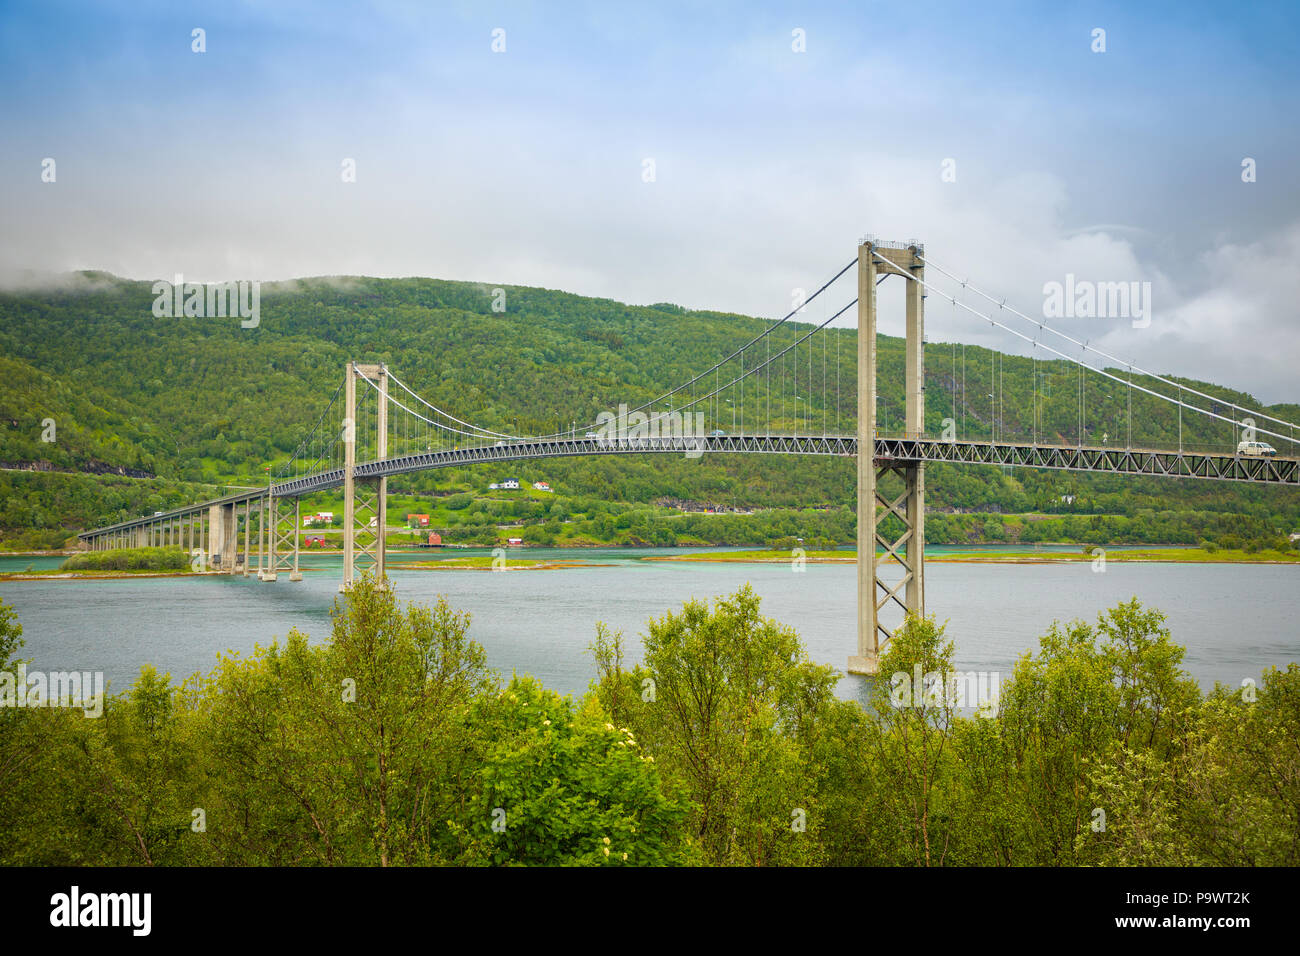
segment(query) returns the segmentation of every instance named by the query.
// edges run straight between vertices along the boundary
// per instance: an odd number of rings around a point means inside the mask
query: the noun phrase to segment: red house
[[[436,532],[430,532],[428,536],[428,545],[432,547],[437,546],[442,546],[442,539],[440,534]]]

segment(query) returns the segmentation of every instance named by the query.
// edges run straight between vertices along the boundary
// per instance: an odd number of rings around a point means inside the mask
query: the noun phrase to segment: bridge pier
[[[276,540],[277,506],[274,498],[269,491],[261,500],[261,524],[259,528],[259,540],[261,544],[261,552],[265,556],[264,569],[259,572],[259,580],[266,582],[273,582],[277,580],[277,563]]]
[[[245,501],[244,524],[244,542],[242,560],[240,568],[243,577],[249,576],[249,564],[251,557],[251,549],[250,545],[251,539],[252,512],[251,499]]]
[[[236,534],[235,507],[233,503],[210,505],[208,510],[209,536],[209,567],[233,575],[235,566]]]
[[[871,675],[878,673],[881,648],[897,627],[883,620],[881,612],[893,605],[906,614],[924,615],[924,463],[919,460],[876,459],[877,332],[877,280],[886,275],[925,277],[920,244],[880,244],[868,239],[858,247],[858,366],[857,499],[858,653],[848,658],[848,673]],[[905,397],[905,428],[907,437],[919,438],[924,432],[924,329],[922,285],[906,280]],[[884,518],[895,517],[903,526],[902,534],[891,542],[879,534],[878,504],[885,508]],[[902,493],[890,499],[881,493],[881,479],[892,473],[902,480]],[[894,583],[881,579],[881,566],[893,564],[900,566],[902,574]],[[885,551],[877,557],[877,544]],[[892,623],[899,615],[886,615]]]
[[[299,565],[301,536],[300,535],[301,522],[300,507],[300,497],[294,497],[292,524],[289,532],[292,538],[293,550],[293,560],[289,580],[293,582],[299,582],[303,580]]]

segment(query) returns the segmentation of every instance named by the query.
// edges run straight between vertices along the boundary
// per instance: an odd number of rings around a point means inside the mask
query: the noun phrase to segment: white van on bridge
[[[1237,447],[1237,454],[1241,456],[1254,457],[1272,457],[1276,455],[1276,450],[1269,443],[1254,441],[1241,441]]]

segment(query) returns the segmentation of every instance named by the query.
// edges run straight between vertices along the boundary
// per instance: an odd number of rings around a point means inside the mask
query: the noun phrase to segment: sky
[[[929,261],[1038,318],[1048,283],[1150,282],[1150,323],[1109,316],[1053,320],[1054,326],[1143,368],[1235,386],[1267,402],[1300,401],[1300,5],[1293,3],[713,3],[709,4],[341,2],[0,2],[0,284],[15,287],[67,270],[97,269],[136,279],[280,279],[321,275],[428,276],[776,317],[854,257],[861,237],[923,241]],[[934,269],[925,313],[929,341],[979,344],[1030,354],[1031,347],[941,298],[954,284]],[[895,279],[881,287],[882,332],[902,332],[901,289]],[[856,294],[851,274],[822,298],[836,310]]]

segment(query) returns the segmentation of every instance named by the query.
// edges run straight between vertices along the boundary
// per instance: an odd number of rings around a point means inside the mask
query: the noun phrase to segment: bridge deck
[[[1229,453],[1000,442],[947,441],[935,438],[880,437],[876,439],[876,462],[926,461],[1000,465],[1143,476],[1193,478],[1300,486],[1300,457],[1246,457]],[[631,454],[681,454],[693,457],[723,453],[811,455],[857,457],[857,442],[854,436],[719,435],[696,438],[667,437],[523,439],[506,443],[428,452],[360,463],[354,469],[359,480],[459,465],[562,457]],[[266,489],[256,489],[84,532],[80,538],[145,526],[158,521],[195,515],[214,505],[246,502],[266,496]],[[276,483],[270,487],[275,498],[294,497],[342,486],[345,472],[339,468]]]

